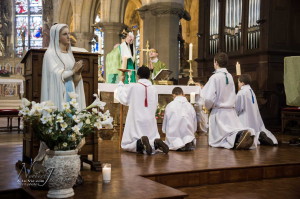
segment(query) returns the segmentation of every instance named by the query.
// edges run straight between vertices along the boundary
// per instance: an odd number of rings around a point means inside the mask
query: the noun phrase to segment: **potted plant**
[[[74,91],[68,95],[71,97],[71,101],[63,104],[62,110],[58,110],[51,101],[37,103],[33,101],[29,102],[27,99],[23,98],[19,113],[23,118],[24,122],[32,126],[37,137],[46,148],[46,155],[43,162],[44,166],[51,175],[48,181],[49,191],[47,196],[51,198],[64,198],[73,196],[74,192],[72,188],[76,181],[80,168],[80,160],[77,152],[84,144],[85,137],[94,132],[96,127],[99,130],[103,128],[112,128],[113,119],[110,115],[109,110],[104,113],[104,107],[106,103],[99,100],[99,97],[95,94],[96,100],[84,110],[78,110],[77,95]]]

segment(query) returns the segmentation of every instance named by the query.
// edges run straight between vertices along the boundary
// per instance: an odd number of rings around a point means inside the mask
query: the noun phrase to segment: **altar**
[[[120,130],[120,135],[126,120],[127,110],[128,112],[128,106],[124,106],[114,99],[114,92],[118,86],[118,84],[102,83],[98,83],[98,93],[100,97],[101,101],[106,102],[106,107],[110,112],[114,120],[114,132],[119,132]],[[157,89],[158,95],[158,108],[156,114],[158,129],[161,136],[164,137],[164,135],[161,130],[163,119],[163,115],[165,107],[169,103],[173,100],[172,94],[172,90],[176,87],[181,87],[184,93],[188,100],[190,100],[190,94],[195,92],[196,101],[199,97],[200,87],[198,86],[175,85],[174,85],[152,85]],[[129,85],[125,85],[125,87],[127,86]],[[119,113],[122,112],[122,114]]]
[[[24,92],[24,80],[20,78],[20,79],[8,77],[1,77],[0,80],[0,95],[1,97],[10,96],[19,96],[20,94],[20,98],[23,96]]]

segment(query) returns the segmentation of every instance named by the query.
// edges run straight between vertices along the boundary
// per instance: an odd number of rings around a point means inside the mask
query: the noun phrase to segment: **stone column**
[[[91,46],[89,42],[91,41],[94,35],[94,33],[88,32],[76,32],[75,34],[77,38],[76,46],[79,47],[84,48],[90,52],[91,50]]]
[[[179,67],[179,50],[178,41],[179,25],[179,21],[182,17],[184,13],[184,9],[183,4],[179,3],[167,2],[163,2],[161,3],[149,4],[142,7],[138,10],[144,23],[143,25],[144,29],[143,34],[143,47],[145,47],[147,39],[149,41],[150,47],[154,48],[158,51],[159,55],[159,59],[167,65],[169,69],[173,71],[171,77],[178,79]]]
[[[115,44],[120,44],[121,42],[120,34],[125,27],[126,26],[122,23],[114,22],[103,22],[99,24],[102,29],[104,32],[104,62],[105,64],[105,60],[107,53],[108,53],[112,50]]]
[[[114,22],[104,22],[100,23],[100,28],[101,26],[104,32],[104,51],[105,55],[111,51],[113,49],[114,45],[119,43],[120,45],[121,40],[120,35],[119,35],[125,27],[126,26],[122,23]]]

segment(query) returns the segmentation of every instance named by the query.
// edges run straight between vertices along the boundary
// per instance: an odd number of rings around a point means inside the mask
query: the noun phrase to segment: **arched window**
[[[94,36],[90,43],[91,45],[91,52],[94,53],[98,53],[103,55],[104,53],[104,32],[103,32],[101,27],[96,27],[94,31]],[[98,73],[102,75],[103,77],[104,71],[104,56],[98,56]],[[97,15],[95,21],[95,23],[99,23],[100,22],[100,18],[99,15]]]
[[[42,29],[43,25],[42,16],[42,0],[15,0],[15,17],[16,39],[16,43],[15,47],[17,56],[21,57],[24,51],[26,51],[31,48],[42,48]]]

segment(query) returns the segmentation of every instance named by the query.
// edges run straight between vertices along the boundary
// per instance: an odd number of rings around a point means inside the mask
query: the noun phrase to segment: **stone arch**
[[[70,0],[63,0],[59,1],[54,1],[53,4],[54,12],[52,13],[58,13],[58,15],[54,14],[54,23],[64,23],[70,25],[72,20],[73,12],[73,10],[72,5]]]
[[[141,18],[137,10],[139,8],[143,5],[142,4],[140,0],[129,0],[126,6],[125,12],[124,15],[124,24],[128,26],[130,28],[132,28],[132,26],[137,25],[140,27],[141,22]]]

